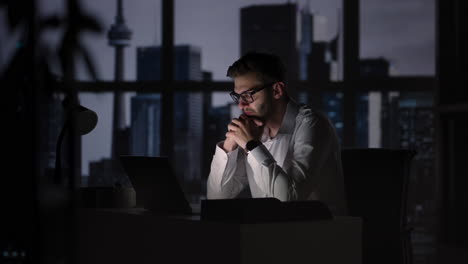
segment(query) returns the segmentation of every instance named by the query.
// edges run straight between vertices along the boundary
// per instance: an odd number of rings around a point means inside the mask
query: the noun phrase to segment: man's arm
[[[210,172],[207,183],[207,199],[222,199],[235,198],[243,189],[247,184],[247,180],[245,170],[245,156],[242,150],[241,151],[236,147],[232,152],[225,152],[224,147],[225,141],[217,144],[211,165]]]
[[[254,175],[255,181],[261,190],[269,197],[275,197],[283,201],[294,200],[301,200],[310,199],[312,192],[316,192],[318,184],[323,181],[320,171],[325,163],[334,147],[332,143],[335,134],[326,119],[308,117],[303,119],[297,129],[291,151],[287,157],[282,167],[279,166],[273,156],[264,145],[261,145],[251,151],[247,159],[248,163],[253,167],[260,166],[264,167],[261,173]]]
[[[207,183],[207,199],[222,199],[235,198],[243,189],[248,183],[245,170],[245,155],[243,150],[238,147],[238,145],[234,139],[228,135],[234,128],[232,122],[228,126],[228,130],[225,140],[217,144],[211,165],[210,172]]]

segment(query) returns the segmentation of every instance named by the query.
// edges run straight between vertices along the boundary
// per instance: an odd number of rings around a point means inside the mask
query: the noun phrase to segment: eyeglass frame
[[[255,100],[253,97],[254,94],[262,90],[271,86],[277,82],[271,82],[273,83],[268,83],[257,88],[252,88],[243,92],[239,94],[238,94],[234,91],[233,91],[229,93],[231,97],[236,104],[240,104],[238,103],[240,102],[247,104],[250,104],[254,102]],[[244,97],[244,96],[248,95],[250,99],[250,103],[249,100],[245,100]]]

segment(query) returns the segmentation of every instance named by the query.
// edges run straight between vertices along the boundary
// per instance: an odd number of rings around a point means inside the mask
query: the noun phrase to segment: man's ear
[[[284,82],[275,82],[277,83],[273,84],[273,97],[276,99],[280,99],[285,93],[285,86]]]

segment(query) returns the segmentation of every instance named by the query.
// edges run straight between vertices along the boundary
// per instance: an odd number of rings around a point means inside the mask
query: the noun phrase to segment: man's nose
[[[245,106],[250,105],[242,100],[239,100],[238,105],[238,107],[242,110]]]

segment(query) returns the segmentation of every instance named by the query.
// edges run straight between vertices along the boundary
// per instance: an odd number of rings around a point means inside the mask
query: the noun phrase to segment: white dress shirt
[[[250,187],[252,197],[275,197],[282,201],[295,200],[320,200],[326,203],[335,215],[346,215],[346,209],[339,140],[333,126],[327,117],[305,105],[299,105],[290,100],[278,134],[274,138],[270,138],[268,128],[264,129],[260,145],[248,153],[238,146],[234,151],[226,153],[222,148],[223,141],[217,144],[207,184],[207,199],[220,199],[235,198],[246,186]]]

